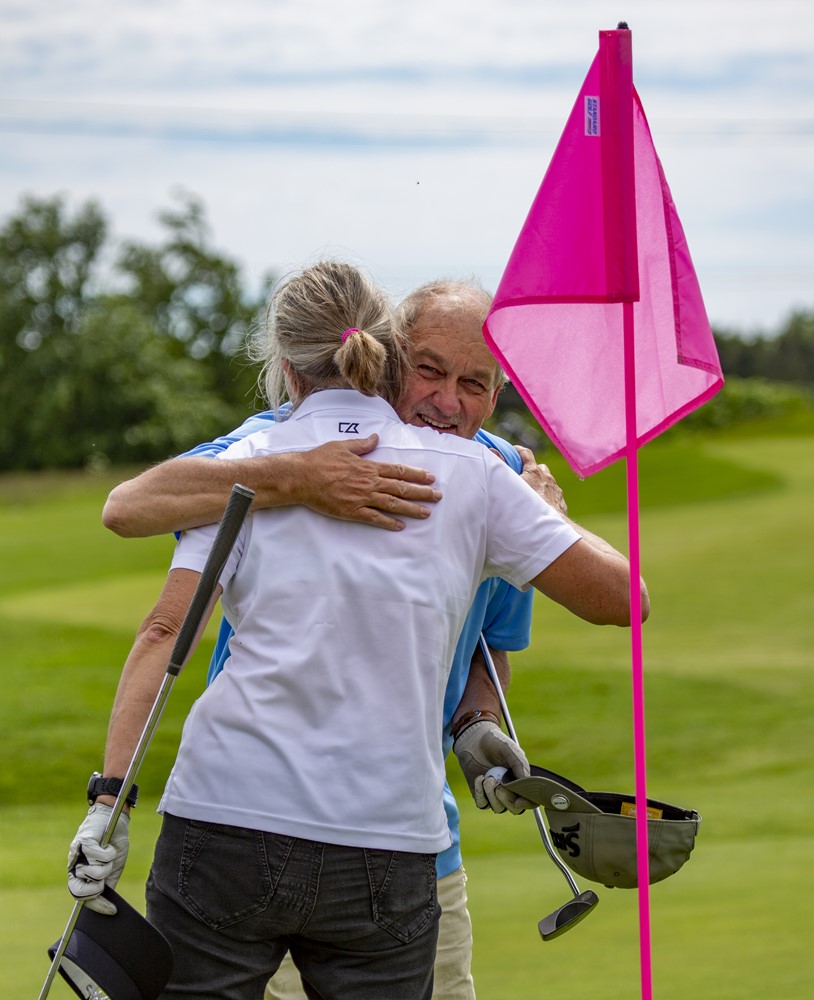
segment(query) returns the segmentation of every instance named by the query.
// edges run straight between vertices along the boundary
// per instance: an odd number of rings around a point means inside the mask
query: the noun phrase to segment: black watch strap
[[[88,802],[92,805],[100,795],[118,796],[123,786],[123,779],[115,777],[105,777],[98,772],[94,772],[91,776],[87,791]],[[132,784],[125,800],[131,807],[136,805],[138,794],[138,788],[137,784]]]

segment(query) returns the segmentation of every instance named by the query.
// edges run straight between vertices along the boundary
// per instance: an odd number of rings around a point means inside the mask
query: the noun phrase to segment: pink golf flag
[[[588,476],[623,456],[627,445],[622,308],[617,303],[632,302],[635,353],[636,421],[635,447],[641,446],[711,397],[724,384],[720,364],[686,241],[632,79],[630,31],[600,31],[600,46],[503,275],[484,327],[484,337],[538,421],[578,475]]]

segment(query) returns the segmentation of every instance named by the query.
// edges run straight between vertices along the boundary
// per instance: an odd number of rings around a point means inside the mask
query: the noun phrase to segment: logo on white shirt
[[[355,434],[359,434],[359,427],[358,422],[352,422],[340,421],[338,427],[340,433]]]

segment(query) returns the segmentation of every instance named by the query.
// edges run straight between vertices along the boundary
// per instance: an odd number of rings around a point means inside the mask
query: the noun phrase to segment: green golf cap
[[[638,885],[636,847],[635,796],[605,792],[590,792],[566,778],[546,769],[531,764],[531,776],[505,782],[505,787],[544,808],[553,843],[567,866],[584,878],[610,887],[633,888]],[[678,807],[653,799],[647,799],[650,884],[658,882],[679,871],[693,850],[701,818],[696,811]]]

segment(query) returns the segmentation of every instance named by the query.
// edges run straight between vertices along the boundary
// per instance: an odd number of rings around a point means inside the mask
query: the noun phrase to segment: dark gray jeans
[[[262,1000],[266,983],[289,949],[301,973],[309,1000],[430,1000],[440,909],[437,902],[435,856],[338,846],[234,827],[181,819],[166,814],[147,885],[147,917],[169,939],[174,955],[174,972],[163,997],[214,1000]]]

